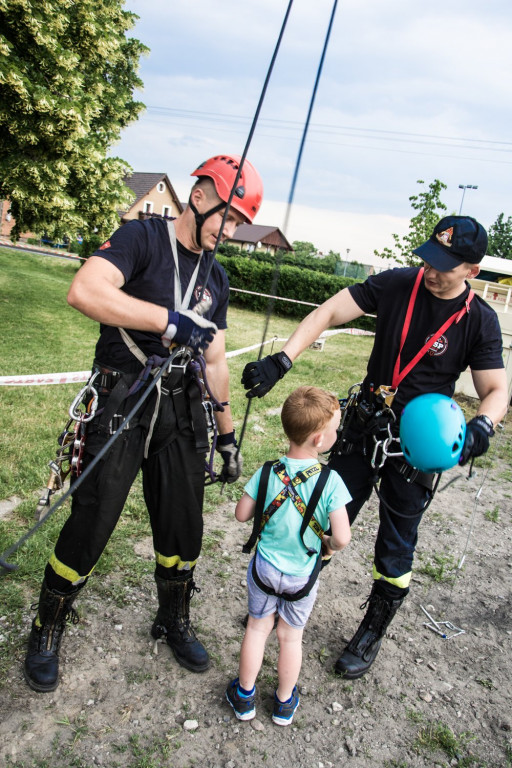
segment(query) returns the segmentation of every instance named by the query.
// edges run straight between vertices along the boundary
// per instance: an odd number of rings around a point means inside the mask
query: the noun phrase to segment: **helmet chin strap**
[[[196,225],[196,241],[199,248],[201,248],[201,230],[204,223],[207,218],[225,208],[227,204],[223,201],[204,213],[199,213],[190,196],[188,203],[189,206],[194,213]]]

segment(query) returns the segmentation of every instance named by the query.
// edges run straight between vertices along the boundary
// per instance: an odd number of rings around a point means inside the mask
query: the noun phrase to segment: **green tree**
[[[488,229],[488,243],[487,254],[506,259],[512,259],[512,217],[504,218],[504,213],[500,213],[495,222]]]
[[[138,16],[123,10],[124,0],[0,0],[0,196],[10,200],[12,214],[16,221],[12,236],[16,240],[22,232],[46,233],[54,239],[92,233],[107,234],[118,224],[118,210],[128,207],[134,197],[121,180],[131,169],[122,159],[106,156],[109,148],[119,138],[121,130],[136,118],[145,105],[133,100],[133,89],[142,85],[137,73],[140,55],[148,49],[137,40],[126,36]]]
[[[416,195],[409,197],[412,207],[417,213],[410,221],[408,233],[401,238],[396,234],[392,235],[395,244],[393,248],[386,247],[381,251],[375,250],[374,254],[382,258],[395,260],[400,264],[408,266],[416,266],[420,261],[411,251],[428,240],[436,224],[448,208],[440,199],[441,191],[447,188],[445,184],[436,178],[429,186]],[[426,183],[422,180],[416,182],[422,185]]]
[[[303,258],[316,257],[318,252],[316,248],[313,243],[306,241],[293,241],[292,246],[294,251],[295,257],[299,259]]]

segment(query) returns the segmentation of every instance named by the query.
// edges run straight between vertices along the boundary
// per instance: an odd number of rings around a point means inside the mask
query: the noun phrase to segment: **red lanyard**
[[[394,367],[392,382],[392,387],[396,388],[425,354],[438,340],[455,321],[456,325],[468,311],[475,292],[470,290],[463,308],[454,313],[440,328],[434,336],[430,337],[419,351],[409,363],[400,372],[400,360],[401,354],[410,326],[415,303],[420,283],[424,273],[423,266],[419,271],[411,293],[401,336],[399,352]]]

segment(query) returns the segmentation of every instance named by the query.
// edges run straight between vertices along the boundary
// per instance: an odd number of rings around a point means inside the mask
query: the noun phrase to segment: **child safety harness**
[[[304,534],[308,526],[322,542],[324,531],[314,516],[315,511],[331,470],[327,467],[317,463],[297,473],[294,478],[290,479],[282,462],[269,460],[263,465],[258,489],[252,532],[250,537],[242,549],[244,553],[249,554],[260,537],[264,526],[285,501],[289,498],[302,517],[302,521],[299,535],[309,557],[317,554],[316,549],[307,546],[304,541]],[[309,594],[315,583],[322,567],[328,563],[329,559],[323,560],[321,547],[315,566],[307,583],[297,593],[283,593],[279,594],[261,580],[257,573],[255,556],[253,560],[252,576],[258,587],[267,594],[277,596],[289,601],[297,601]],[[284,484],[283,488],[269,505],[264,509],[266,494],[271,470],[275,473]],[[296,489],[297,486],[318,474],[319,476],[307,506]]]

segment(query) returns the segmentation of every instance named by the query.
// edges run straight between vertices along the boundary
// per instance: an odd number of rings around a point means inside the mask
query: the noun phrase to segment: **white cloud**
[[[318,250],[326,254],[331,250],[339,254],[343,259],[354,260],[364,264],[373,264],[382,267],[394,266],[394,262],[377,258],[373,252],[393,245],[392,233],[402,235],[408,230],[409,220],[385,215],[356,214],[335,210],[313,208],[301,205],[293,205],[284,234],[291,243],[296,240],[312,242]],[[269,200],[264,202],[255,222],[265,225],[277,225],[283,230],[286,219],[287,204]]]
[[[479,189],[466,195],[463,209],[489,227],[499,213],[512,214],[511,184],[512,143],[507,143],[512,119],[512,48],[509,44],[512,10],[509,0],[495,0],[484,4],[479,0],[432,0],[427,4],[405,0],[346,0],[339,4],[297,179],[293,205],[316,210],[319,223],[312,235],[292,238],[312,240],[320,248],[337,250],[343,233],[330,227],[333,218],[352,215],[354,232],[360,231],[361,216],[386,225],[389,235],[412,216],[409,197],[418,192],[416,181],[440,179],[449,186],[442,196],[450,211],[458,211],[461,199],[459,184],[477,184]],[[208,156],[219,151],[242,153],[288,4],[287,0],[197,0],[193,3],[129,0],[128,7],[140,15],[141,21],[132,33],[152,49],[140,67],[145,86],[141,99],[150,107],[136,125],[126,129],[115,151],[137,170],[163,170],[175,185],[188,185],[190,171]],[[329,0],[295,0],[248,155],[263,176],[266,199],[287,201],[332,4]],[[367,228],[376,235],[382,231],[376,223]],[[369,248],[383,248],[382,236]],[[351,231],[345,219],[343,232]]]

